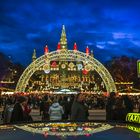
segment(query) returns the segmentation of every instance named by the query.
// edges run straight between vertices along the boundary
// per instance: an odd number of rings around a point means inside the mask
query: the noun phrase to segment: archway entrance
[[[53,87],[54,83],[56,87],[61,88],[73,88],[82,89],[82,85],[86,86],[83,88],[87,89],[90,88],[86,85],[92,84],[94,83],[89,83],[93,81],[94,81],[93,72],[96,71],[100,77],[99,80],[97,79],[95,85],[100,79],[101,78],[105,87],[107,92],[110,92],[115,91],[116,93],[116,87],[112,78],[110,74],[106,68],[97,60],[91,55],[89,54],[89,50],[87,46],[86,51],[86,53],[81,52],[77,50],[77,46],[75,42],[74,46],[74,50],[68,50],[67,47],[67,40],[65,31],[65,27],[63,25],[60,42],[57,47],[57,51],[54,51],[49,53],[48,51],[48,47],[45,47],[45,54],[40,57],[36,59],[36,54],[34,50],[33,61],[33,62],[27,67],[21,76],[17,84],[15,92],[25,92],[27,87],[28,85],[29,87],[29,81],[31,77],[34,73],[38,71],[44,71],[47,77],[47,81],[45,78],[45,80],[49,86],[49,87]],[[50,73],[54,74],[51,78]]]
[[[99,74],[105,85],[107,93],[108,92],[116,91],[116,87],[112,77],[108,71],[99,61],[87,54],[76,50],[69,50],[61,49],[63,50],[55,51],[51,52],[44,55],[43,55],[30,64],[25,70],[21,76],[17,84],[15,92],[25,92],[25,90],[28,84],[28,82],[31,77],[35,72],[39,70],[43,70],[47,72],[48,74],[50,71],[50,62],[53,61],[74,61],[79,62],[77,61],[83,62],[84,68],[86,68],[87,71],[94,70]]]

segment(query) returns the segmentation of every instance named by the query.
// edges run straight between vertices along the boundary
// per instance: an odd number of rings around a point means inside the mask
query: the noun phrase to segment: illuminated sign
[[[137,63],[137,69],[138,77],[140,77],[140,60],[138,60]]]
[[[131,122],[140,123],[140,113],[128,113],[126,117],[126,121]]]
[[[79,71],[83,69],[83,65],[81,64],[77,64],[78,69]]]

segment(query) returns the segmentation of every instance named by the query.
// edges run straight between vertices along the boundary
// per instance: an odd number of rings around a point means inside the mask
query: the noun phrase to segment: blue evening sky
[[[68,48],[72,50],[74,42],[76,42],[80,51],[85,51],[87,44],[91,50],[93,50],[95,58],[102,62],[109,60],[113,57],[125,55],[131,57],[140,58],[140,0],[0,0],[0,51],[11,57],[14,62],[18,62],[26,66],[30,64],[33,51],[34,47],[36,49],[38,57],[42,55],[44,50],[44,46],[47,44],[50,51],[56,50],[57,44],[60,38],[62,26],[64,24],[66,28],[66,32],[68,41]]]

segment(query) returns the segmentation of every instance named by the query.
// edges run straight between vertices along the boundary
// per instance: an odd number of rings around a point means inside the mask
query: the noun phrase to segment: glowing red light
[[[85,134],[85,136],[89,137],[91,135],[89,134]]]
[[[85,76],[86,75],[88,74],[88,71],[84,69],[82,72]]]
[[[75,42],[74,45],[73,50],[77,50],[77,44]]]
[[[88,56],[89,52],[89,49],[87,45],[86,49],[86,53]]]
[[[54,61],[51,66],[52,67],[56,67],[57,65],[58,64]]]
[[[43,134],[45,138],[48,137],[48,133],[46,132]]]
[[[49,51],[47,44],[44,49],[44,53],[47,54]]]
[[[57,46],[57,50],[60,50],[61,48],[60,41]]]

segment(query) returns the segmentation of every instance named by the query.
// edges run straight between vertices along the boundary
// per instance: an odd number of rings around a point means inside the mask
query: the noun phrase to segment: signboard
[[[138,77],[140,77],[140,60],[138,60],[137,63],[137,69]]]
[[[139,123],[140,125],[140,113],[128,113],[126,117],[126,121],[130,122]]]

